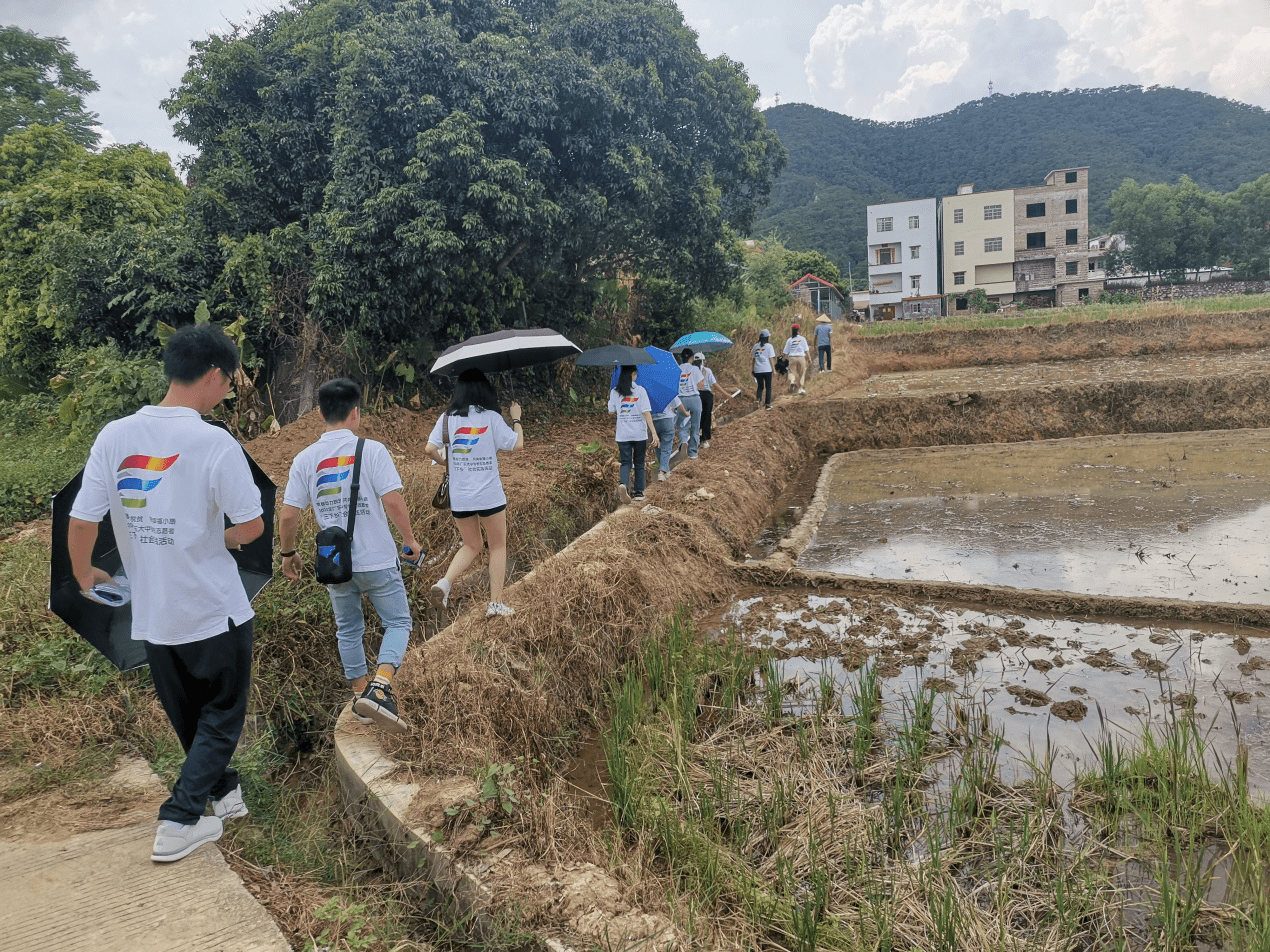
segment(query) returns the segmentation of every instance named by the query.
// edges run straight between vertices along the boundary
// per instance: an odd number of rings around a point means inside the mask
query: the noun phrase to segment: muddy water
[[[808,569],[884,579],[918,579],[1133,597],[1155,597],[1249,604],[1270,604],[1270,431],[1242,430],[1179,435],[1143,435],[1048,441],[1026,444],[855,452],[833,458],[822,483],[823,519],[797,564]]]
[[[1054,779],[1064,784],[1096,762],[1090,745],[1106,731],[1127,741],[1191,708],[1205,730],[1214,768],[1233,762],[1239,742],[1250,747],[1250,785],[1263,795],[1270,792],[1270,644],[1262,631],[1237,631],[1040,617],[898,602],[890,599],[833,597],[783,590],[749,594],[702,624],[707,632],[737,631],[748,642],[774,649],[792,709],[810,702],[823,677],[833,679],[839,697],[850,698],[862,664],[878,665],[888,718],[899,724],[906,701],[926,684],[940,690],[942,716],[949,719],[986,712],[1005,737],[1009,755],[1002,761],[1004,780],[1022,779],[1030,759],[1052,758]]]

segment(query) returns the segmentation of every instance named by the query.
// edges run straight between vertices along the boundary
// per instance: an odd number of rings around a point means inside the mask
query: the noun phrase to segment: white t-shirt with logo
[[[773,371],[771,361],[775,355],[775,351],[770,342],[763,342],[753,346],[753,373],[764,373]]]
[[[451,511],[468,512],[492,509],[507,503],[498,470],[497,452],[514,450],[517,440],[514,429],[506,423],[500,414],[472,405],[465,416],[452,414],[448,415],[450,444],[447,453],[450,478]],[[428,442],[437,447],[443,447],[442,416],[433,427]]]
[[[690,362],[680,365],[680,373],[678,394],[681,398],[699,395],[699,389],[704,377],[700,368]]]
[[[806,356],[809,351],[808,341],[799,334],[791,337],[784,344],[783,351],[787,356],[796,357]]]
[[[678,408],[683,406],[682,402],[679,397],[675,394],[662,411],[652,413],[651,416],[654,421],[661,419],[672,418],[675,416]]]
[[[346,528],[358,436],[348,428],[325,432],[315,443],[300,452],[292,462],[283,502],[301,510],[312,504],[319,529],[337,526]],[[397,547],[381,500],[385,494],[402,489],[402,482],[388,450],[379,442],[367,439],[363,445],[363,457],[359,475],[357,513],[352,540],[352,565],[355,572],[376,571],[397,566]]]
[[[708,391],[712,391],[714,386],[718,381],[710,368],[700,368],[703,375],[703,379],[699,386],[699,390]]]
[[[203,640],[227,632],[230,622],[241,624],[255,617],[234,560],[224,542],[225,516],[234,524],[248,523],[264,513],[243,448],[226,430],[208,423],[193,408],[145,406],[131,416],[106,424],[93,444],[70,516],[87,522],[100,522],[109,512],[120,557],[131,586],[132,639],[174,646]]]
[[[616,414],[616,431],[615,438],[617,442],[636,442],[648,439],[648,430],[642,413],[651,412],[651,405],[646,389],[636,383],[632,385],[632,393],[628,396],[622,396],[615,388],[611,389],[608,402],[608,412]]]

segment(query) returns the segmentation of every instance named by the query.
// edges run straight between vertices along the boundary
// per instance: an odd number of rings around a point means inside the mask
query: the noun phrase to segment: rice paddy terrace
[[[1270,585],[1265,543],[1270,314],[1263,311],[924,334],[856,342],[839,352],[839,372],[813,377],[809,396],[730,421],[700,459],[684,465],[638,509],[618,510],[510,588],[513,620],[460,616],[414,652],[398,683],[419,730],[389,741],[342,719],[336,736],[346,797],[406,874],[489,936],[514,921],[550,947],[844,949],[1262,949],[1270,937],[1262,669],[1270,669]]]

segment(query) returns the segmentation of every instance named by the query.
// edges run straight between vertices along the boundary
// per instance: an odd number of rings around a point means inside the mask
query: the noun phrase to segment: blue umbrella
[[[654,363],[638,366],[638,374],[636,382],[646,390],[654,413],[662,412],[666,405],[679,393],[680,368],[675,358],[670,352],[650,346],[644,349],[654,359]],[[610,385],[615,387],[618,377],[618,371],[614,370]]]
[[[670,348],[671,351],[678,351],[686,347],[702,353],[711,353],[725,350],[733,346],[733,342],[722,334],[707,331],[691,333],[683,336],[673,343]]]

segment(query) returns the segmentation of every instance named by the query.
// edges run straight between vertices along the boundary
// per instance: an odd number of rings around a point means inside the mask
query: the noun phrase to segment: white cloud
[[[1182,86],[1270,107],[1270,5],[1258,0],[979,0],[864,0],[832,8],[813,31],[804,65],[813,103],[864,118],[892,121],[934,114],[987,94],[990,80],[994,91],[1004,93],[1136,83]]]

